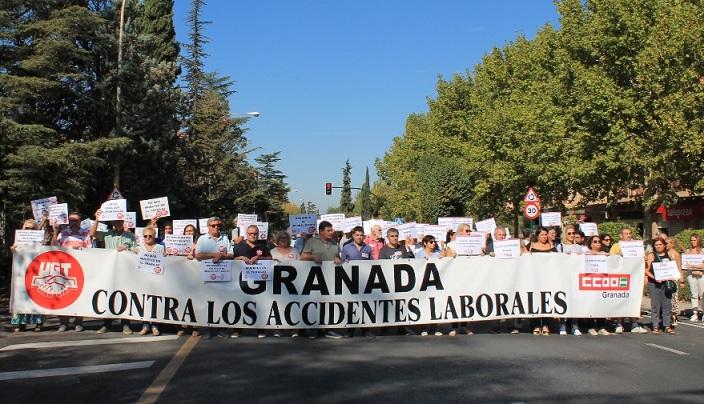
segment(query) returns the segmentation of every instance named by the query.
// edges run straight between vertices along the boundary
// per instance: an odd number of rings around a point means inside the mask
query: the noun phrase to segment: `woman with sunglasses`
[[[601,243],[602,247],[601,248],[603,252],[610,253],[611,248],[613,239],[612,238],[608,233],[601,235]]]
[[[587,321],[592,324],[588,331],[589,335],[595,336],[599,335],[606,336],[611,334],[606,330],[606,319],[602,318],[594,318]],[[588,237],[587,245],[588,249],[585,254],[590,255],[609,255],[609,253],[602,251],[602,244],[600,236],[596,235],[591,235],[593,236]]]
[[[659,334],[661,325],[665,327],[665,332],[669,334],[675,334],[672,325],[672,305],[671,298],[667,297],[665,293],[665,282],[655,280],[653,264],[657,262],[661,262],[674,261],[674,257],[667,249],[667,240],[659,236],[652,241],[652,250],[646,258],[646,274],[651,304],[652,334]]]
[[[43,320],[43,316],[38,314],[13,313],[10,323],[13,327],[13,332],[25,331],[27,325],[35,325],[33,332],[39,332],[42,330]],[[38,230],[46,226],[47,221],[45,216],[38,225],[34,219],[28,219],[24,221],[21,230]],[[18,247],[22,248],[14,244],[9,248],[13,253],[17,251]],[[47,244],[46,233],[45,229],[45,239],[43,244]]]
[[[577,243],[575,238],[577,234],[577,230],[575,226],[570,224],[565,226],[565,237],[562,241],[562,252],[566,254],[583,254],[583,249],[581,244]]]
[[[143,245],[137,247],[135,253],[145,252],[152,253],[163,256],[165,255],[165,249],[163,245],[156,242],[156,232],[154,228],[150,226],[144,228],[142,233]],[[140,330],[139,335],[145,335],[150,332],[155,336],[159,336],[160,332],[158,328],[158,324],[154,322],[143,322],[141,332]]]
[[[704,262],[703,260],[700,264],[690,263],[684,268],[688,271],[687,279],[691,293],[691,299],[692,315],[689,321],[697,321],[702,312],[702,307],[701,300],[704,293]],[[685,250],[685,254],[704,256],[704,250],[702,249],[701,238],[698,234],[692,234],[690,237],[690,247]]]
[[[448,250],[439,250],[437,246],[437,242],[433,236],[429,235],[425,235],[421,241],[422,245],[422,249],[415,254],[416,258],[422,258],[426,260],[442,258],[446,256]],[[444,334],[437,329],[437,325],[432,324],[430,325],[425,325],[421,326],[421,336],[426,336],[432,333],[436,336],[441,336]]]

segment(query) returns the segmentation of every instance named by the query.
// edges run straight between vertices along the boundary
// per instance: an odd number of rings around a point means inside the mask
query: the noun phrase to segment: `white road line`
[[[704,329],[704,326],[700,325],[693,324],[690,322],[683,322],[681,319],[678,323],[678,327],[680,325],[684,325],[697,328]],[[646,317],[650,318],[650,316],[648,313],[647,315],[643,315],[642,317]]]
[[[679,355],[684,356],[690,355],[688,353],[671,348],[652,343],[646,343],[645,345],[655,348],[659,349]]]
[[[99,339],[81,340],[63,341],[45,342],[9,345],[0,349],[0,351],[8,351],[28,349],[39,349],[65,347],[101,345],[131,343],[142,343],[172,340],[179,338],[177,335],[167,335],[169,336],[147,337],[108,338]]]
[[[135,362],[88,366],[60,368],[32,370],[7,372],[0,373],[0,381],[39,378],[61,376],[66,376],[97,373],[139,369],[151,367],[156,361],[143,361],[141,362]]]

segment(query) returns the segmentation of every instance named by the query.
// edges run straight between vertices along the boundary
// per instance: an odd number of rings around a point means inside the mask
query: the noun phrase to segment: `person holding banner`
[[[610,235],[611,234],[606,233],[601,235],[602,251],[609,253],[612,246],[612,239]]]
[[[40,332],[42,329],[43,321],[44,319],[42,315],[38,314],[12,313],[12,317],[10,323],[13,327],[13,332],[18,332],[25,331],[27,324],[35,324],[34,332]],[[21,230],[39,230],[40,228],[34,219],[26,219],[23,223]],[[20,246],[13,244],[10,248],[11,252],[15,253]],[[41,223],[44,224],[47,220],[48,216],[44,215]],[[46,243],[46,239],[45,237],[44,243]]]
[[[570,224],[565,226],[565,237],[562,241],[562,252],[566,254],[583,254],[583,249],[581,244],[576,242],[576,238],[578,235],[576,226]]]
[[[548,230],[544,227],[540,226],[536,231],[535,236],[535,241],[531,242],[529,253],[544,253],[557,252],[555,246],[551,244],[548,238]]]
[[[60,225],[55,225],[52,245],[65,248],[82,249],[92,247],[92,240],[87,230],[82,230],[80,224],[82,219],[78,212],[71,212],[68,217],[69,224],[67,228],[59,233]],[[62,332],[67,330],[69,323],[69,316],[59,316],[60,325],[57,331]],[[84,328],[82,324],[84,318],[80,317],[75,317],[74,323],[75,331],[80,333]]]
[[[591,326],[588,331],[589,335],[596,336],[598,335],[607,336],[611,334],[606,329],[606,318],[595,318],[588,320]],[[602,250],[602,245],[600,236],[596,235],[591,235],[588,239],[587,245],[589,246],[589,250],[584,254],[589,255],[610,255]]]
[[[163,245],[156,242],[156,232],[154,228],[150,226],[143,228],[143,232],[144,246],[138,246],[135,250],[136,253],[143,252],[147,252],[156,254],[165,255],[165,249]],[[139,335],[145,335],[150,332],[155,336],[159,336],[160,332],[158,328],[158,324],[154,322],[143,322]]]
[[[300,259],[300,255],[297,249],[291,247],[291,238],[289,234],[285,231],[281,231],[276,234],[274,240],[277,246],[271,250],[272,259],[280,263],[285,263],[293,261],[296,261]]]
[[[704,291],[704,261],[699,263],[693,262],[688,262],[686,266],[684,267],[688,272],[687,280],[691,291],[691,299],[692,315],[689,321],[697,321],[702,313],[702,306],[701,302]],[[692,234],[690,237],[690,247],[684,251],[686,255],[704,256],[704,250],[702,249],[701,238],[698,234]]]
[[[195,235],[198,234],[197,228],[192,224],[189,224],[184,227],[183,231],[183,235],[191,236],[193,240],[191,248],[191,250],[186,256],[187,259],[191,260],[195,258],[196,250]]]
[[[457,257],[456,238],[458,236],[469,236],[471,233],[471,228],[469,224],[462,223],[458,225],[456,232],[449,231],[445,250],[447,251],[446,255],[452,257]]]
[[[411,241],[411,245],[402,245],[399,241],[399,231],[395,228],[391,228],[387,230],[387,244],[381,249],[379,259],[393,259],[414,258],[412,240]]]
[[[271,260],[272,258],[270,251],[265,240],[259,240],[259,228],[255,225],[249,225],[246,229],[246,239],[234,245],[234,259],[243,261],[249,265],[254,264],[259,260]],[[262,330],[257,330],[257,338],[266,338],[266,333]],[[233,331],[233,336],[240,331]]]
[[[416,258],[423,258],[427,260],[431,259],[435,259],[442,258],[449,256],[448,254],[451,254],[448,249],[438,250],[437,246],[437,242],[434,236],[426,235],[421,239],[422,249],[415,254]]]
[[[371,227],[371,234],[363,242],[371,247],[372,255],[372,260],[378,260],[380,255],[381,250],[385,244],[385,241],[382,236],[382,229],[380,225],[376,224]]]
[[[558,228],[553,226],[553,227],[548,228],[548,240],[551,245],[555,248],[557,252],[563,252],[563,248],[559,237],[559,232]]]
[[[136,247],[136,240],[134,234],[125,229],[123,220],[114,220],[111,222],[113,227],[106,232],[97,231],[97,227],[100,220],[101,211],[99,208],[95,213],[95,220],[89,232],[90,236],[96,240],[104,242],[104,248],[117,250],[118,252],[131,251]],[[100,334],[108,332],[112,324],[112,319],[104,319],[102,327],[96,332]],[[125,335],[130,335],[133,333],[131,329],[129,320],[121,320],[122,330]]]
[[[372,248],[368,244],[364,243],[364,231],[362,226],[355,226],[352,230],[351,234],[352,236],[352,242],[348,243],[342,248],[341,259],[344,263],[353,260],[370,260],[372,256]]]
[[[619,255],[623,256],[620,241],[627,242],[633,241],[633,230],[629,227],[622,227],[619,233],[619,242],[614,243],[609,250],[610,255]],[[640,334],[647,333],[646,329],[639,324],[639,319],[635,318],[631,318],[631,333]],[[623,324],[623,319],[617,319],[615,330],[615,334],[622,334],[624,329]]]
[[[667,240],[658,236],[653,240],[652,245],[653,250],[646,258],[646,274],[651,304],[652,334],[659,334],[661,326],[665,327],[665,332],[669,334],[675,334],[672,325],[672,308],[671,297],[666,295],[665,286],[665,282],[656,280],[653,264],[670,261],[674,261],[674,257],[667,251]]]

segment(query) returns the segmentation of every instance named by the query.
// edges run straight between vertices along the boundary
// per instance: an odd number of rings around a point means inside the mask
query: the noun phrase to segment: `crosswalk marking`
[[[59,368],[31,370],[6,372],[0,373],[0,381],[40,378],[48,377],[65,376],[99,373],[147,368],[151,367],[156,361],[143,361],[139,362],[119,363],[114,364],[87,366]]]
[[[179,338],[177,335],[166,335],[168,336],[148,337],[107,338],[84,340],[58,341],[32,343],[9,345],[0,349],[0,351],[10,351],[28,349],[37,349],[54,348],[99,345],[118,344],[133,343],[145,343],[172,340]]]

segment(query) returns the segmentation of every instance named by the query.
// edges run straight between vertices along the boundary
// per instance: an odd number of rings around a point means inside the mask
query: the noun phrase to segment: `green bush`
[[[690,244],[689,240],[692,234],[698,234],[699,236],[704,238],[704,229],[687,229],[682,231],[673,237],[678,240],[683,250],[689,248]]]
[[[641,239],[641,235],[636,228],[627,223],[621,222],[603,222],[598,224],[598,230],[600,235],[607,234],[611,235],[613,244],[619,241],[619,234],[622,228],[627,227],[632,230],[634,239]]]

